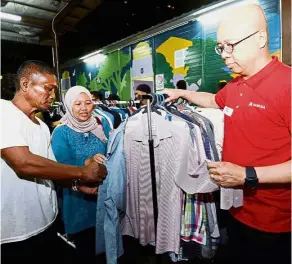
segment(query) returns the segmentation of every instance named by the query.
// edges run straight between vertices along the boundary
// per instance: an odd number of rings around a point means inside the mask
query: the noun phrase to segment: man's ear
[[[28,88],[28,85],[29,81],[26,77],[22,77],[20,80],[20,89],[25,92],[27,92]]]
[[[259,42],[260,48],[263,48],[267,46],[268,44],[268,35],[267,31],[260,31],[259,34]]]

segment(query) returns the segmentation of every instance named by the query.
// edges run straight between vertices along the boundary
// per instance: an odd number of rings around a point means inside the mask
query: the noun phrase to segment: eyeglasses
[[[240,43],[254,35],[259,32],[259,30],[255,32],[241,40],[237,42],[232,44],[230,43],[219,44],[215,46],[215,50],[218,55],[221,55],[223,51],[223,50],[227,53],[231,54],[234,50],[234,47]]]

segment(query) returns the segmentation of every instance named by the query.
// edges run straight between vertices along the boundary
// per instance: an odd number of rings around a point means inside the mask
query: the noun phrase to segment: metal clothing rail
[[[132,101],[120,101],[110,100],[106,100],[104,101],[98,102],[94,102],[95,105],[101,105],[105,103],[108,104],[136,104],[140,103],[140,100]]]
[[[138,100],[133,101],[135,100],[125,101],[120,101],[108,100],[104,100],[106,101],[96,102],[92,103],[95,105],[110,104],[137,104],[141,102],[142,101]],[[53,102],[55,103],[51,106],[54,107],[58,107],[63,105],[63,103],[61,102]]]

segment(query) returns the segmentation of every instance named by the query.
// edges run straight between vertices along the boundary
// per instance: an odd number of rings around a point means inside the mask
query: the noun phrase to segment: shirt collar
[[[246,80],[242,77],[239,77],[237,84],[238,85],[245,83],[249,86],[255,89],[256,88],[259,86],[262,81],[266,79],[266,77],[272,73],[275,69],[275,68],[279,66],[280,63],[277,56],[272,56],[272,61],[269,63],[262,69],[257,73]]]
[[[155,141],[159,141],[167,138],[172,137],[172,134],[169,127],[165,125],[165,122],[169,123],[159,115],[157,113],[153,113],[151,114],[152,124],[152,134]],[[129,121],[133,120],[134,121],[135,120],[139,122],[139,126],[142,126],[142,128],[136,130],[132,138],[136,141],[145,141],[148,145],[148,141],[149,135],[147,115],[146,114],[138,113],[140,114],[136,114],[136,118],[134,120],[133,118],[129,119]],[[155,143],[154,141],[154,145],[156,145]]]

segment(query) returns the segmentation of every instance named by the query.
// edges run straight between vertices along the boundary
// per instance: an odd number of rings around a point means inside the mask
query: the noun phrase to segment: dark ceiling
[[[74,2],[74,5],[58,22],[59,56],[60,64],[85,54],[126,37],[192,10],[208,4],[214,0],[157,0],[152,2],[148,1],[126,0],[105,0],[101,1],[89,0],[69,0],[63,1],[59,0],[55,1],[51,0],[18,0],[18,2],[24,2],[29,3],[30,1],[39,2],[59,2],[58,8],[56,8],[55,13],[63,7],[66,2]],[[50,24],[42,29],[41,35],[37,35],[39,41],[34,44],[28,44],[23,41],[8,40],[1,38],[1,50],[2,74],[7,72],[14,73],[20,64],[24,61],[30,59],[37,59],[45,61],[52,64],[52,49],[49,45],[52,43],[53,37]],[[90,8],[85,6],[84,2],[90,3],[96,3]],[[51,23],[52,17],[49,17],[46,23]],[[82,12],[82,8],[88,12]],[[75,20],[70,18],[75,16]],[[67,22],[73,20],[74,23]],[[3,25],[1,31],[3,31]]]

